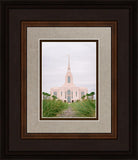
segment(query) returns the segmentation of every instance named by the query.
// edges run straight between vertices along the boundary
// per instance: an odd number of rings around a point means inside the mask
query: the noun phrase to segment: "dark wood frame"
[[[116,139],[117,137],[117,21],[84,21],[86,22],[80,21],[75,22],[71,21],[60,22],[54,21],[22,21],[21,24],[21,137],[24,139],[76,139]],[[111,72],[111,133],[71,133],[73,134],[67,133],[27,133],[27,81],[27,31],[27,27],[64,27],[62,26],[67,27],[111,27],[111,67],[112,65]],[[72,118],[72,120],[75,119],[80,119],[83,120],[81,118]],[[93,120],[92,118],[85,118],[84,120],[90,119]],[[63,118],[56,118],[55,120],[63,119]],[[41,88],[40,90],[40,100],[41,98]],[[98,50],[98,44],[97,46],[97,52]],[[40,89],[41,87],[41,81],[40,83]],[[40,72],[40,78],[41,76],[41,71]],[[65,121],[65,119],[67,120],[68,118],[64,118]],[[40,49],[41,51],[41,46]],[[41,66],[40,69],[41,70]]]
[[[98,120],[98,40],[40,40],[40,120]],[[42,100],[41,102],[42,98],[42,45],[41,47],[42,43],[43,42],[96,42],[96,117],[88,117],[84,118],[86,117],[82,118],[78,117],[77,119],[77,117],[69,118],[65,118],[63,117],[64,118],[57,117],[59,118],[55,117],[56,118],[52,117],[42,117]],[[62,26],[62,23],[61,24]]]
[[[1,79],[1,92],[0,123],[0,159],[6,160],[7,159],[83,159],[90,159],[97,160],[108,159],[112,160],[117,159],[121,159],[138,160],[138,138],[137,134],[138,128],[138,111],[137,106],[138,102],[137,95],[138,87],[137,83],[138,79],[138,69],[137,65],[138,61],[137,51],[138,41],[137,39],[138,35],[138,4],[136,0],[94,0],[86,1],[82,0],[78,1],[69,0],[71,1],[62,0],[56,1],[42,0],[38,1],[26,0],[21,1],[17,0],[2,0],[0,3],[0,9],[1,13],[0,18],[1,26],[0,24],[1,32],[1,63],[0,67],[1,71],[0,73]],[[118,20],[118,70],[118,138],[114,140],[110,139],[106,140],[105,139],[99,140],[59,140],[61,139],[55,140],[24,140],[20,138],[21,117],[20,116],[20,60],[20,21],[23,20],[36,20],[47,21],[51,20],[64,21],[68,20],[75,21],[79,20],[86,21],[94,21],[98,20],[102,21],[113,20]]]

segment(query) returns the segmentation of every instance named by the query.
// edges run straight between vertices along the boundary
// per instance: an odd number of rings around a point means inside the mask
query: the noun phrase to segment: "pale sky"
[[[42,92],[46,92],[50,93],[50,88],[56,87],[60,87],[64,84],[65,80],[65,76],[67,71],[68,61],[68,55],[70,55],[70,63],[71,71],[73,76],[73,80],[74,84],[78,87],[84,87],[88,88],[88,93],[92,92],[92,91],[96,92],[96,42],[42,42]]]

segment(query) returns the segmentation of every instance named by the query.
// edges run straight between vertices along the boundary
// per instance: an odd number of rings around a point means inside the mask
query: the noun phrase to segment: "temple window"
[[[70,76],[68,76],[68,83],[70,83]]]
[[[57,96],[57,92],[54,92],[54,95]]]
[[[68,89],[67,94],[70,95],[71,93],[70,89],[69,91]]]
[[[81,92],[81,98],[84,94],[84,92]]]

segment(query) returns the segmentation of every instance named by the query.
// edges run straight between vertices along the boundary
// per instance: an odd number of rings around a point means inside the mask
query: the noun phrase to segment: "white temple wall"
[[[51,96],[54,95],[54,92],[57,92],[57,98],[63,101],[66,100],[67,101],[68,94],[67,93],[69,89],[70,91],[70,95],[69,95],[71,99],[71,102],[73,100],[74,101],[81,100],[81,96],[82,98],[81,93],[82,92],[84,92],[84,95],[86,95],[88,91],[87,90],[86,88],[72,87],[71,88],[69,87],[64,88],[66,87],[60,87],[58,88],[52,88],[50,94],[51,92]],[[72,96],[72,91],[73,93],[73,99]],[[76,93],[77,91],[77,95],[76,97]],[[62,91],[62,96],[61,94]],[[66,94],[66,99],[65,97]]]

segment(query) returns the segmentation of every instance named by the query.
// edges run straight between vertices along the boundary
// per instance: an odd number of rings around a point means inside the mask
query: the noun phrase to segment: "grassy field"
[[[53,100],[49,99],[47,100],[43,100],[43,117],[56,117],[58,113],[59,114],[61,113],[65,110],[68,109],[69,105],[71,107],[74,112],[75,110],[75,117],[95,117],[95,106],[96,108],[95,102],[97,101],[93,100],[87,99],[80,101],[69,104],[61,101],[62,100]]]
[[[95,117],[95,109],[96,105],[95,100],[91,100],[87,99],[87,100],[80,101],[73,103],[69,104],[76,113],[76,117]]]
[[[56,117],[57,114],[63,111],[63,110],[68,108],[68,103],[65,103],[60,100],[52,100],[48,99],[50,100],[43,100],[43,117]]]

